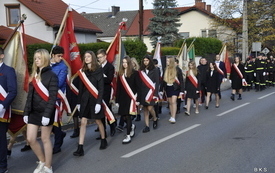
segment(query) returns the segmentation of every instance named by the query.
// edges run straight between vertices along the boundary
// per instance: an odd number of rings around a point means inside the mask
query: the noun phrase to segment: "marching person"
[[[258,55],[255,61],[254,71],[256,72],[254,73],[255,79],[255,90],[256,92],[261,91],[264,89],[265,85],[266,66],[265,60],[263,60],[263,57],[261,53],[260,55]]]
[[[251,91],[249,90],[253,88],[252,87],[254,80],[254,63],[252,59],[254,58],[250,57],[248,58],[247,58],[246,62],[244,66],[245,66],[244,69],[245,67],[246,78],[247,86],[244,86],[246,90],[247,91]]]
[[[140,66],[135,57],[131,57],[131,60],[134,70],[138,71],[140,68]],[[141,121],[141,117],[140,113],[141,105],[138,105],[137,108],[137,115],[135,121]]]
[[[50,137],[52,130],[54,119],[57,95],[58,91],[58,79],[55,73],[51,70],[50,63],[50,56],[48,51],[44,49],[37,49],[34,54],[34,62],[32,68],[32,72],[30,80],[29,90],[25,107],[24,112],[24,121],[27,125],[27,139],[32,149],[39,160],[37,168],[34,171],[34,173],[44,172],[47,173],[52,173],[52,153],[53,153],[51,140]],[[39,128],[41,128],[41,138],[43,145],[43,150],[37,140],[37,136]]]
[[[226,69],[225,64],[224,62],[220,60],[220,55],[216,55],[215,61],[217,69],[220,75],[219,76],[220,86],[221,84],[221,83],[226,81],[227,79],[227,73]],[[221,100],[221,94],[220,90],[218,94],[220,98]]]
[[[84,154],[83,146],[86,132],[86,128],[88,119],[95,119],[96,124],[98,125],[101,138],[101,142],[100,149],[107,149],[107,140],[106,140],[104,127],[101,119],[104,118],[104,113],[101,107],[103,97],[104,87],[104,82],[103,71],[101,67],[97,62],[97,58],[93,51],[86,51],[84,55],[84,62],[82,68],[78,72],[80,79],[79,87],[78,104],[79,109],[80,113],[79,116],[81,119],[80,133],[79,138],[79,142],[77,150],[72,154],[75,156],[83,156]]]
[[[104,86],[103,99],[109,108],[111,109],[111,105],[110,103],[112,86],[112,82],[114,77],[115,69],[113,65],[107,61],[107,55],[105,50],[104,49],[100,49],[97,51],[97,55],[98,61],[102,67],[103,71],[104,81]],[[115,126],[116,128],[116,122],[115,122],[111,124],[108,121],[108,123],[110,127],[110,136],[114,136],[116,131]],[[102,119],[103,126],[104,124],[105,133],[106,135],[106,119],[104,116]],[[96,139],[100,140],[101,138],[99,137]]]
[[[52,51],[52,55],[51,62],[52,71],[57,75],[58,79],[58,88],[62,91],[60,92],[65,93],[66,87],[66,81],[68,72],[68,68],[64,62],[63,59],[64,50],[63,47],[59,46],[55,46]],[[66,132],[62,131],[61,125],[62,121],[61,123],[62,114],[61,116],[62,111],[57,108],[57,112],[58,111],[61,113],[54,115],[58,117],[56,117],[56,121],[53,126],[52,132],[54,133],[55,137],[53,150],[53,154],[55,154],[61,152],[61,146],[63,145],[63,141],[66,135]],[[61,101],[59,98],[58,101],[59,106],[60,108]]]
[[[171,116],[169,120],[169,122],[174,123],[172,124],[176,123],[177,102],[178,96],[182,97],[184,91],[183,76],[181,69],[179,67],[177,68],[174,57],[168,57],[166,61],[166,66],[163,79],[163,87],[167,97],[169,105]]]
[[[200,75],[198,70],[197,69],[196,65],[194,61],[190,61],[188,64],[188,70],[186,74],[185,90],[186,94],[185,96],[187,99],[187,104],[185,114],[188,116],[190,116],[190,112],[191,100],[193,99],[195,102],[196,107],[195,112],[197,114],[199,114],[199,105],[198,101],[200,88]]]
[[[218,95],[220,88],[219,74],[216,65],[216,63],[212,62],[211,62],[207,71],[206,72],[205,86],[207,95],[206,100],[205,108],[208,109],[210,98],[211,94],[215,94],[216,105],[214,106],[217,108],[219,108],[219,95]]]
[[[3,61],[5,54],[4,56],[4,51],[1,47],[0,50],[0,96],[1,94],[0,101],[0,173],[6,173],[8,172],[7,161],[7,136],[6,134],[8,130],[8,126],[11,118],[11,108],[10,106],[12,102],[15,98],[17,94],[17,81],[16,74],[14,68],[7,66]]]
[[[137,105],[140,104],[136,102],[137,99],[140,82],[138,71],[134,70],[133,66],[132,65],[130,57],[127,56],[122,59],[122,63],[119,69],[117,82],[116,103],[119,105],[118,114],[122,116],[122,117],[126,123],[127,133],[125,137],[122,142],[123,144],[127,144],[131,142],[131,138],[133,138],[135,134],[135,128],[136,128],[135,124],[132,124],[132,116],[136,115],[137,111]]]
[[[207,95],[206,92],[206,76],[208,69],[209,71],[209,66],[207,62],[206,58],[201,58],[199,62],[199,63],[198,67],[197,67],[201,75],[200,76],[201,80],[201,84],[200,99],[200,103],[198,104],[203,104],[205,101],[205,96]]]
[[[159,79],[159,75],[157,69],[154,65],[152,58],[146,57],[145,56],[142,60],[141,67],[139,72],[140,76],[142,83],[141,81],[140,99],[139,101],[142,106],[143,104],[143,108],[145,123],[145,128],[143,129],[143,133],[146,133],[150,131],[149,122],[149,113],[152,115],[153,119],[153,129],[156,129],[158,125],[157,121],[158,121],[156,114],[154,109],[155,101],[158,97],[158,93]]]
[[[231,67],[230,80],[231,85],[232,89],[232,93],[230,98],[234,101],[235,99],[235,94],[238,93],[238,100],[242,100],[242,95],[241,97],[242,91],[243,84],[244,85],[246,85],[245,76],[244,66],[240,60],[240,56],[239,58],[238,56],[234,58],[234,62]]]

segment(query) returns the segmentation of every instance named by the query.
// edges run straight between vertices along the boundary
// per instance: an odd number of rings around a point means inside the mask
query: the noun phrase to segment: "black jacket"
[[[32,81],[29,86],[29,90],[25,107],[24,112],[24,116],[27,116],[34,112],[41,113],[43,113],[43,116],[48,118],[52,118],[53,115],[54,117],[55,106],[57,97],[58,89],[58,79],[55,73],[51,71],[51,67],[49,66],[43,68],[41,74],[41,81],[44,86],[48,89],[49,93],[49,100],[47,101],[43,100],[34,88]]]

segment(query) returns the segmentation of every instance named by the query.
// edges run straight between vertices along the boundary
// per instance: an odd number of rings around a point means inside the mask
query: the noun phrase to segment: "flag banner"
[[[228,54],[227,45],[226,47],[225,43],[221,49],[220,54],[219,52],[220,58],[220,60],[224,62],[225,63],[225,67],[227,72],[227,74],[230,74],[231,72],[231,64]],[[226,75],[228,76],[230,75]]]
[[[179,67],[182,69],[184,76],[185,79],[186,73],[187,69],[188,71],[188,67],[189,59],[187,57],[187,44],[184,42],[186,41],[184,41],[178,54],[177,58],[179,61]]]
[[[17,79],[17,95],[13,102],[11,106],[12,108],[12,112],[15,112],[22,115],[23,113],[24,108],[27,96],[28,87],[29,81],[29,76],[27,64],[27,57],[25,39],[24,26],[22,22],[16,29],[12,36],[11,36],[9,41],[8,39],[4,46],[5,56],[4,60],[3,60],[5,64],[14,68],[16,73]]]
[[[163,74],[163,70],[161,58],[161,43],[160,39],[162,38],[157,38],[159,39],[156,46],[154,54],[153,59],[156,59],[158,62],[158,66],[160,69],[160,76],[164,75]]]
[[[195,49],[194,44],[191,44],[188,49],[187,52],[187,59],[190,60],[195,60]]]

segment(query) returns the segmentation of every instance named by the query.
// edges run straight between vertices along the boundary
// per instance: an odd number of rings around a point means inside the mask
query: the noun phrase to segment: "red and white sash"
[[[221,75],[225,76],[224,72],[220,69],[219,64],[220,63],[216,63],[217,70]]]
[[[93,97],[98,98],[98,91],[95,87],[90,81],[87,77],[85,73],[81,71],[83,70],[81,69],[77,72],[80,78],[90,93],[91,95],[92,93]],[[110,123],[112,123],[116,120],[115,119],[112,112],[111,111],[104,101],[105,100],[102,100],[102,104],[105,115]]]
[[[198,88],[198,81],[194,74],[193,75],[193,71],[191,70],[189,70],[189,76],[188,77],[192,84],[197,88]]]
[[[147,75],[144,71],[139,71],[139,74],[143,82],[149,89],[149,90],[145,98],[146,103],[147,102],[151,102],[153,98],[155,89],[155,85],[152,81]]]
[[[243,76],[243,75],[236,64],[234,62],[233,66],[240,78],[243,79]],[[243,86],[247,86],[247,83],[244,79],[242,82],[242,84]]]
[[[123,86],[127,93],[131,99],[129,114],[132,115],[136,115],[137,113],[136,103],[136,99],[137,95],[133,93],[133,92],[127,82],[124,74],[121,76],[119,76]]]
[[[9,106],[9,108],[0,112],[0,122],[10,122],[11,114],[11,106]],[[0,100],[3,101],[5,100],[8,94],[2,86],[0,84]]]
[[[34,88],[39,95],[43,100],[47,102],[49,99],[49,93],[48,89],[44,86],[40,80],[36,80],[36,74],[32,81],[32,83],[34,87]],[[60,106],[56,100],[55,108],[57,109],[55,109],[54,124],[55,126],[59,126],[59,123],[62,122],[62,109],[61,104]],[[58,90],[58,96],[60,91],[62,93],[61,89],[59,92]]]

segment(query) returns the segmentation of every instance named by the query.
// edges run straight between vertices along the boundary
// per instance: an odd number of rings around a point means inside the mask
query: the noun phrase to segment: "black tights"
[[[130,135],[132,124],[132,119],[131,115],[124,115],[124,121],[126,122],[127,126],[127,135]]]

